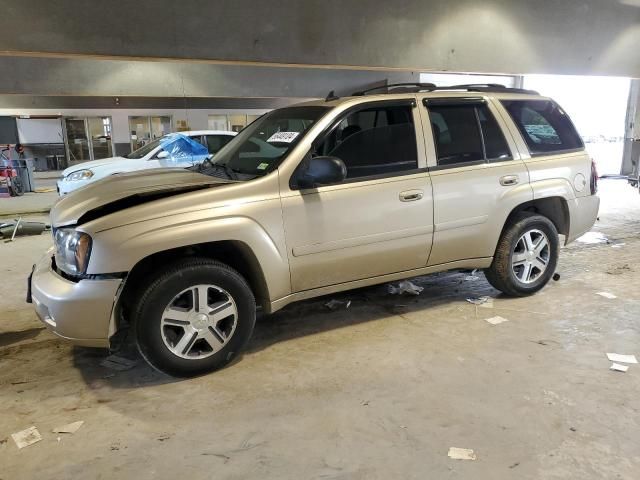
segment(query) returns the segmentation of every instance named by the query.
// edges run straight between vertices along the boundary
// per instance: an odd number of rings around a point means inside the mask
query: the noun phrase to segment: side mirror
[[[163,150],[156,155],[157,160],[158,159],[164,159],[169,157],[170,156],[168,152]]]
[[[297,179],[297,184],[299,188],[313,188],[317,186],[332,184],[341,182],[346,178],[347,172],[346,166],[340,158],[329,156],[318,156],[318,157],[307,159]]]

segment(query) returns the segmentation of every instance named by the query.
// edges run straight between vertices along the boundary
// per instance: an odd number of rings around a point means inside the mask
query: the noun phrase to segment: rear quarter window
[[[579,149],[584,148],[583,142],[567,114],[555,102],[548,100],[502,100],[501,102],[510,115],[523,137],[532,155],[539,155]]]

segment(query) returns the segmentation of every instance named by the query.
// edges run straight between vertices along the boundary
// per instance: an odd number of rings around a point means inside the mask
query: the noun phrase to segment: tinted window
[[[473,161],[484,160],[481,134],[474,106],[464,105],[453,105],[449,106],[429,107],[431,123],[436,149],[438,165],[448,165]]]
[[[206,137],[207,147],[210,154],[215,154],[230,141],[235,137],[228,135],[208,135]]]
[[[511,159],[510,151],[502,131],[494,117],[486,105],[477,108],[478,117],[483,135],[486,157],[490,161],[498,161]]]
[[[566,113],[554,102],[543,100],[503,100],[501,102],[510,114],[527,144],[531,154],[537,154],[582,148],[583,143]]]
[[[429,107],[429,113],[436,149],[438,166],[444,166],[485,160],[494,161],[505,160],[511,158],[510,152],[503,134],[494,117],[486,105],[481,104],[473,105],[453,105],[433,106]]]
[[[367,108],[350,114],[331,130],[321,145],[316,148],[315,155],[328,155],[340,158],[347,166],[347,179],[361,178],[413,170],[418,168],[416,141],[411,105],[396,105]]]

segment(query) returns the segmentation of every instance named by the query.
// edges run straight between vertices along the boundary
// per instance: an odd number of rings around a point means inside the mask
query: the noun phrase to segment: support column
[[[637,179],[639,173],[640,157],[640,79],[635,79],[631,81],[628,105],[625,126],[625,132],[623,158],[620,174],[624,175],[630,175]]]

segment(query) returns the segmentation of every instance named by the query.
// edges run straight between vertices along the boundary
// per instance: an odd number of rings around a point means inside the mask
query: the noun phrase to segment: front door
[[[520,158],[513,140],[503,134],[504,122],[488,101],[482,98],[432,98],[426,100],[425,135],[432,134],[433,142],[427,142],[432,146],[436,164],[429,167],[433,186],[434,204],[434,244],[428,265],[437,265],[459,260],[493,257],[505,221],[513,208],[533,198],[528,171],[524,163]]]
[[[420,123],[414,100],[374,102],[348,111],[329,128],[314,145],[311,155],[330,155],[340,158],[347,166],[347,178],[342,183],[310,189],[299,190],[294,187],[282,194],[283,213],[293,292],[295,292],[413,269],[426,266],[432,241],[433,209],[430,178],[425,168],[424,144],[421,130],[417,140],[415,125]]]

